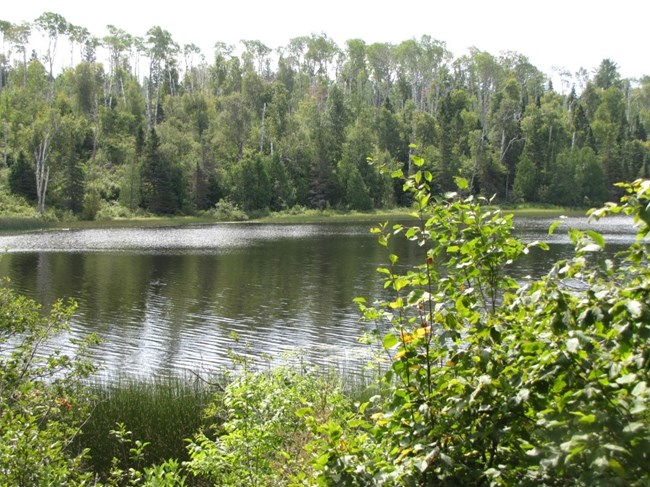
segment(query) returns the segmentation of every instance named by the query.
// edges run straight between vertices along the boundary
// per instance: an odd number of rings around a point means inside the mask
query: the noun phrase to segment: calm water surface
[[[190,370],[202,373],[229,366],[228,347],[241,347],[230,338],[233,331],[251,348],[245,352],[258,359],[264,353],[279,362],[285,354],[299,354],[308,362],[351,370],[368,360],[370,350],[356,341],[364,329],[352,299],[360,295],[370,300],[383,294],[383,284],[375,269],[387,262],[386,252],[369,232],[370,224],[335,223],[314,225],[224,224],[178,228],[51,231],[0,237],[0,248],[7,252],[0,260],[0,276],[10,278],[12,287],[48,306],[58,298],[75,298],[80,305],[73,324],[73,337],[95,331],[104,341],[96,350],[107,376],[118,374],[146,377],[155,375],[182,374]],[[545,240],[551,244],[551,252],[534,252],[522,259],[512,271],[517,277],[543,275],[556,260],[570,256],[573,250],[565,231],[559,228],[551,238],[547,234],[550,219],[517,219],[517,233],[525,240]],[[590,227],[604,234],[612,251],[635,239],[628,218],[613,218]],[[587,228],[586,219],[565,218],[565,226]],[[415,257],[419,251],[405,243],[393,251]]]

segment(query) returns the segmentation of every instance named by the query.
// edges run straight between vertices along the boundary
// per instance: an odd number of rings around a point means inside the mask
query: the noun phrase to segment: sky
[[[215,41],[236,44],[243,39],[260,41],[272,48],[283,46],[292,38],[324,33],[343,48],[347,39],[359,38],[367,42],[398,42],[426,35],[443,42],[456,58],[465,54],[471,46],[498,56],[502,51],[514,51],[524,55],[540,70],[551,76],[560,68],[573,73],[584,67],[591,74],[605,57],[614,61],[625,79],[650,75],[649,25],[650,3],[646,0],[544,0],[540,1],[520,0],[373,0],[326,0],[321,2],[286,0],[178,0],[174,1],[114,0],[107,2],[80,0],[18,0],[4,3],[0,11],[0,19],[12,22],[32,21],[45,11],[61,14],[68,22],[85,27],[100,38],[107,33],[106,25],[112,24],[133,35],[144,36],[151,26],[159,26],[170,32],[178,44],[197,44],[210,62]]]

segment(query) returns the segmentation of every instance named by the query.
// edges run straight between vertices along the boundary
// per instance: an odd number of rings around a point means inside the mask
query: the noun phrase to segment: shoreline
[[[376,223],[388,220],[405,220],[411,218],[411,212],[405,208],[389,210],[379,210],[372,212],[340,211],[334,210],[308,210],[298,213],[287,212],[273,213],[258,217],[252,217],[246,220],[222,220],[205,216],[174,216],[162,217],[158,216],[103,220],[73,220],[53,221],[43,220],[37,217],[28,217],[0,216],[0,234],[6,235],[44,231],[70,229],[78,230],[87,229],[128,228],[157,228],[236,223],[241,224],[313,224],[343,222],[371,222]],[[559,217],[563,215],[579,217],[586,216],[587,209],[575,209],[555,207],[533,207],[511,208],[501,208],[507,214],[512,214],[516,217]]]

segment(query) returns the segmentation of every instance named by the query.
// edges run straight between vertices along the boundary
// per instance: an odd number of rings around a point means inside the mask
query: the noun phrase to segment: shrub
[[[248,215],[235,204],[225,198],[218,201],[211,213],[211,216],[217,220],[222,221],[244,221],[248,220]]]
[[[430,193],[431,173],[422,170],[423,159],[412,159],[419,170],[404,180],[404,187],[413,197],[417,223],[411,226],[385,224],[376,229],[380,243],[388,248],[392,237],[405,236],[421,249],[421,264],[405,270],[396,254],[389,255],[390,265],[380,269],[392,298],[372,304],[358,300],[365,319],[375,324],[391,366],[383,379],[384,392],[364,403],[343,421],[314,426],[313,463],[320,485],[647,485],[650,480],[650,425],[647,408],[650,378],[650,273],[647,243],[638,242],[612,261],[599,256],[605,242],[597,232],[569,231],[576,248],[576,258],[557,263],[545,278],[522,285],[507,276],[507,265],[531,247],[511,237],[512,219],[497,210],[485,211],[481,200],[455,193],[434,199]],[[640,181],[624,186],[628,193],[620,205],[612,204],[591,214],[594,218],[621,211],[634,216],[641,238],[647,238],[650,219],[650,181]],[[468,182],[458,177],[459,192],[467,189]],[[570,282],[580,282],[580,290],[566,284]]]
[[[305,428],[302,417],[309,417],[314,424],[319,424],[333,417],[346,404],[338,385],[332,378],[301,370],[296,367],[284,366],[265,371],[245,370],[226,385],[223,392],[218,394],[208,412],[216,421],[217,426],[212,432],[205,431],[195,436],[189,447],[191,460],[185,465],[191,473],[216,485],[225,486],[238,486],[297,485],[304,480],[312,477],[305,448],[312,438]]]
[[[82,381],[96,370],[87,356],[88,348],[94,341],[94,336],[75,343],[76,351],[70,356],[48,349],[48,340],[68,329],[69,319],[74,309],[74,304],[56,303],[49,314],[43,314],[36,303],[5,288],[0,288],[0,476],[3,485],[23,486],[44,485],[73,485],[89,480],[89,474],[83,473],[82,465],[88,450],[74,451],[72,443],[89,413],[87,396]]]

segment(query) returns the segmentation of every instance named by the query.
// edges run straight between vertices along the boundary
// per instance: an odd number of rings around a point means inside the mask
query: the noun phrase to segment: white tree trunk
[[[37,205],[38,211],[42,216],[44,213],[46,192],[49,180],[49,167],[47,164],[47,160],[49,153],[50,137],[50,133],[48,132],[44,134],[43,138],[34,152],[36,168],[36,177]]]

